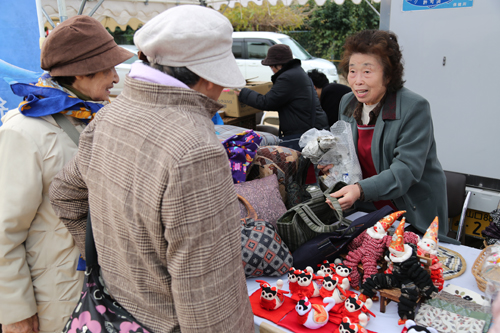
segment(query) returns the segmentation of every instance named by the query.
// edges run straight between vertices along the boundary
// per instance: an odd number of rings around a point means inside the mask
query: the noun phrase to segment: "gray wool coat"
[[[407,222],[412,224],[415,228],[424,233],[437,215],[439,219],[439,240],[450,243],[460,244],[455,240],[446,236],[449,229],[448,218],[446,184],[446,177],[437,156],[437,152],[429,103],[426,99],[406,88],[402,88],[396,93],[388,95],[376,122],[371,147],[372,156],[377,175],[364,179],[359,182],[363,190],[366,201],[391,200],[398,210],[407,210],[405,216]],[[357,103],[353,93],[347,93],[341,100],[339,118],[351,124],[354,144],[357,150],[358,133],[356,120],[351,116]]]

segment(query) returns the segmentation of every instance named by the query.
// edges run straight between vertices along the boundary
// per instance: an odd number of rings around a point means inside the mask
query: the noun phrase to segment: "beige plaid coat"
[[[54,209],[73,236],[83,253],[88,205],[91,211],[94,236],[103,277],[111,295],[141,323],[152,332],[253,332],[253,316],[248,297],[241,259],[239,208],[233,185],[227,156],[216,136],[211,118],[222,105],[195,91],[139,81],[126,77],[124,92],[110,105],[102,109],[81,135],[78,154],[54,179],[50,193]]]

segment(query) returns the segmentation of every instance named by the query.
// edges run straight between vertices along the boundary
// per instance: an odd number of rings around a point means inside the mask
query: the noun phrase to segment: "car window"
[[[138,57],[139,56],[135,55],[133,57],[129,59],[122,63],[127,64],[131,64],[135,62],[137,59],[138,61]]]
[[[243,42],[241,41],[237,41],[233,40],[232,49],[233,54],[236,59],[240,59],[243,58]]]
[[[293,39],[291,38],[281,38],[283,39],[279,39],[282,43],[287,45],[290,47],[295,58],[302,60],[306,60],[314,58],[300,45],[300,44]]]
[[[267,52],[270,47],[271,46],[264,42],[258,42],[248,41],[247,44],[248,59],[265,59],[267,54]]]

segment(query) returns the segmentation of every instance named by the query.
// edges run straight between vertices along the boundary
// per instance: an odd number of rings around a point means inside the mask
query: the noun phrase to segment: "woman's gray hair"
[[[185,67],[174,67],[157,64],[144,62],[151,67],[171,76],[182,82],[191,88],[199,81],[200,77]]]

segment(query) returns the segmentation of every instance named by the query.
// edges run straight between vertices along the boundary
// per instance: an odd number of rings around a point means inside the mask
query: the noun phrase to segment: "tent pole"
[[[82,15],[84,9],[86,4],[87,0],[81,0],[80,8],[79,9],[77,15]]]
[[[38,21],[39,33],[39,41],[40,49],[45,37],[45,33],[43,25],[43,20],[42,7],[41,0],[36,0],[37,17]]]
[[[59,15],[60,19],[60,23],[64,22],[68,17],[67,16],[66,11],[66,7],[65,0],[57,0],[58,4]]]
[[[391,0],[382,0],[380,6],[381,11],[380,18],[379,29],[387,31],[390,30],[390,20],[391,4]]]
[[[100,0],[99,2],[92,10],[89,14],[90,17],[94,14],[101,5],[102,4],[104,0]]]
[[[380,17],[380,14],[372,4],[367,0],[364,1],[373,9],[373,12],[374,10],[376,14]]]

